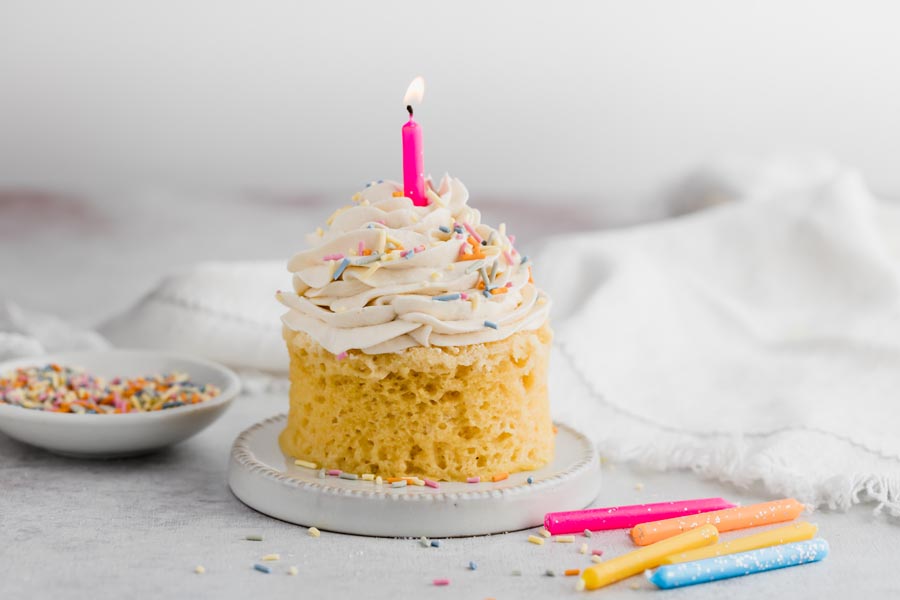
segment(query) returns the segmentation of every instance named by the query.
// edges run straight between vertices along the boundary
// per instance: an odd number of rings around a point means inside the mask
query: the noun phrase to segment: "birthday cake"
[[[344,472],[392,477],[415,476],[443,480],[483,479],[540,467],[553,458],[554,436],[549,409],[547,373],[552,334],[548,322],[549,298],[533,284],[530,261],[516,251],[512,235],[482,223],[479,211],[468,206],[468,191],[459,180],[445,177],[438,186],[425,182],[426,205],[419,206],[405,196],[401,185],[387,181],[374,183],[353,197],[353,203],[336,211],[322,228],[309,236],[310,248],[295,255],[287,265],[293,276],[293,290],[276,294],[288,311],[283,317],[283,334],[290,356],[290,407],[287,425],[279,439],[286,456]]]

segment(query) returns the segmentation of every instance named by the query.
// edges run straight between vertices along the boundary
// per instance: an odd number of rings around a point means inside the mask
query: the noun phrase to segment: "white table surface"
[[[575,544],[529,545],[526,532],[445,540],[440,548],[423,548],[414,540],[377,539],[326,533],[318,540],[306,536],[305,530],[258,514],[235,499],[224,483],[228,453],[233,438],[250,424],[287,409],[286,397],[265,393],[242,395],[222,419],[196,437],[167,451],[140,458],[110,461],[86,461],[55,456],[0,436],[0,598],[192,597],[199,598],[295,597],[312,598],[555,598],[575,595],[575,578],[561,577],[561,570],[590,565]],[[270,197],[186,203],[183,196],[145,194],[138,206],[125,201],[112,205],[92,199],[73,202],[51,195],[24,204],[15,195],[0,195],[0,298],[88,323],[127,306],[171,268],[197,260],[285,257],[302,243],[302,234],[329,210],[312,199]],[[808,517],[831,544],[831,554],[823,563],[665,593],[672,598],[883,597],[900,593],[900,575],[893,562],[900,551],[900,532],[894,522],[872,514],[872,506],[860,506],[847,513],[816,512]],[[745,504],[773,498],[763,490],[742,490],[725,483],[701,480],[689,472],[646,472],[624,465],[605,465],[601,506],[720,495]],[[536,244],[541,234],[602,223],[602,215],[555,217],[548,228],[544,211],[519,211],[506,217],[513,231]],[[587,542],[610,557],[632,548],[624,530],[597,534]],[[629,598],[639,594],[663,594],[638,577],[590,595]],[[263,554],[278,552],[282,557],[269,576],[251,569]],[[508,211],[501,205],[487,206],[488,219]],[[448,588],[432,587],[432,579],[450,578]],[[245,534],[262,534],[264,542],[244,541]],[[299,567],[296,578],[284,574],[288,565]],[[196,564],[207,568],[205,576],[192,573]],[[479,564],[476,572],[467,570],[469,560]],[[557,571],[557,578],[542,575],[548,568]]]

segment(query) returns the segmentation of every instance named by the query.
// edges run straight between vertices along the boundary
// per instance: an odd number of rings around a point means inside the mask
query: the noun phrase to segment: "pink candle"
[[[700,499],[591,509],[576,511],[549,513],[545,515],[544,526],[553,535],[581,532],[585,530],[603,530],[629,528],[641,523],[732,508],[736,505],[721,498]]]
[[[424,91],[424,80],[418,76],[410,85],[403,100],[409,114],[409,119],[402,129],[403,165],[404,193],[417,206],[426,206],[428,203],[425,192],[424,153],[421,127],[414,121],[412,104],[421,102]]]

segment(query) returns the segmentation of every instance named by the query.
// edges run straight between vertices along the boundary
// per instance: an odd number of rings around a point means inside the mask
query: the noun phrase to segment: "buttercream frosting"
[[[277,298],[289,309],[281,319],[288,329],[305,332],[329,351],[338,355],[354,348],[370,354],[398,352],[413,346],[457,346],[502,340],[519,331],[539,329],[547,319],[550,304],[545,294],[532,283],[530,262],[518,253],[502,224],[497,230],[481,222],[480,212],[468,206],[468,191],[458,179],[445,176],[436,190],[429,181],[426,187],[429,205],[415,207],[397,182],[386,181],[374,182],[353,197],[353,203],[337,210],[327,221],[327,226],[307,236],[310,248],[291,257],[287,268],[293,275],[293,291],[278,291]]]

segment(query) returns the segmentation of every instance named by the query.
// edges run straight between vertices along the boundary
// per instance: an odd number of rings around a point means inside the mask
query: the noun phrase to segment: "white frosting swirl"
[[[502,224],[498,231],[480,222],[480,212],[467,206],[468,191],[460,181],[445,176],[436,191],[427,184],[428,206],[417,207],[403,195],[401,185],[386,181],[372,184],[353,197],[354,203],[335,212],[328,220],[328,228],[307,236],[312,248],[295,255],[288,263],[288,270],[294,274],[294,292],[279,292],[277,297],[289,310],[281,319],[290,330],[303,331],[332,353],[339,354],[354,348],[370,354],[397,352],[413,346],[457,346],[501,340],[518,331],[538,329],[547,319],[549,307],[547,296],[532,284],[530,264],[515,249]]]

